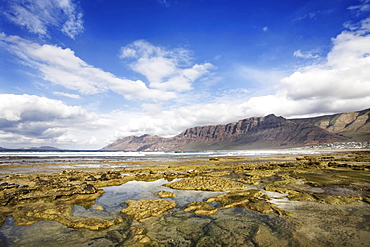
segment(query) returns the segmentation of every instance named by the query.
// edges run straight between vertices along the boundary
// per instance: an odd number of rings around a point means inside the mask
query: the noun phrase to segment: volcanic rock
[[[231,179],[220,177],[193,177],[189,178],[185,178],[179,181],[169,183],[162,185],[168,187],[175,189],[186,190],[193,190],[214,191],[222,191],[237,190],[241,190],[245,189],[245,185],[229,180]]]
[[[131,136],[120,139],[102,149],[109,150],[140,151],[169,151],[216,150],[245,149],[283,148],[287,148],[324,143],[329,143],[347,141],[368,141],[370,138],[370,108],[359,112],[345,113],[312,118],[296,119],[289,120],[285,118],[276,116],[272,114],[264,117],[254,117],[245,119],[224,125],[216,125],[200,126],[188,129],[173,137],[167,138],[156,136],[147,135],[137,136]]]
[[[326,130],[332,133],[337,134],[344,136],[351,141],[370,141],[370,109],[364,109],[366,110],[338,114],[321,116],[311,118],[293,119],[290,120],[297,123],[308,122],[313,124],[316,126]]]
[[[136,220],[140,222],[144,222],[145,221],[156,217],[173,208],[178,204],[173,201],[168,201],[164,199],[150,199],[146,200],[142,200],[138,201],[130,200],[124,202],[128,204],[128,208],[122,210],[121,212],[128,215],[132,217]]]

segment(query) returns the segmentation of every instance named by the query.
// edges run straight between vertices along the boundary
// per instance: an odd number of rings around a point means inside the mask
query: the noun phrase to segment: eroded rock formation
[[[175,136],[170,138],[149,135],[133,136],[122,138],[103,148],[107,150],[144,151],[174,151],[205,150],[254,149],[288,147],[294,147],[324,143],[328,143],[357,140],[362,141],[368,141],[370,138],[370,109],[362,111],[313,118],[297,119],[288,120],[282,117],[278,117],[272,114],[264,117],[255,117],[242,120],[224,125],[217,125],[201,126],[190,128]]]

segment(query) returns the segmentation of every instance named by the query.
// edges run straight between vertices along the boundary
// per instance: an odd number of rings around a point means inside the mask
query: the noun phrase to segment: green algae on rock
[[[87,218],[76,218],[68,217],[70,218],[66,218],[63,220],[59,222],[69,227],[77,229],[81,229],[98,230],[103,230],[108,228],[114,225],[114,223],[110,221],[98,218],[93,217]]]
[[[262,192],[258,190],[252,189],[250,190],[238,191],[234,192],[230,192],[219,195],[215,197],[208,198],[206,202],[208,203],[215,202],[220,202],[221,204],[221,208],[233,208],[243,203],[247,203],[257,198],[262,195]]]
[[[132,217],[136,220],[140,222],[142,222],[156,217],[175,207],[178,204],[173,201],[169,201],[164,199],[149,199],[145,200],[136,201],[132,200],[126,201],[125,202],[128,206],[127,208],[122,210],[121,212],[128,215]]]
[[[41,202],[43,203],[29,203],[20,205],[16,207],[12,213],[16,224],[19,225],[24,226],[33,224],[43,220],[54,221],[59,221],[66,217],[70,216],[72,209],[72,205],[65,203],[47,203]]]
[[[212,172],[203,173],[202,176],[220,177],[226,176],[230,174],[230,171],[210,171]]]
[[[217,213],[218,209],[204,202],[200,201],[196,201],[187,205],[185,209],[184,210],[185,212],[189,212],[194,210],[194,213],[198,215],[212,215],[216,213]]]
[[[30,225],[36,223],[40,221],[56,221],[69,227],[79,229],[85,228],[91,230],[101,230],[106,229],[113,225],[113,223],[109,221],[103,219],[95,218],[80,218],[70,217],[73,205],[67,203],[62,201],[56,201],[58,202],[48,203],[41,202],[35,203],[30,203],[24,204],[15,208],[12,214],[17,225],[21,225],[23,226]]]
[[[288,194],[288,198],[293,201],[308,201],[331,205],[350,204],[356,203],[362,201],[366,202],[366,198],[369,194],[368,188],[370,179],[370,173],[364,170],[351,170],[347,168],[333,169],[305,168],[307,169],[301,169],[294,172],[279,174],[283,180],[267,184],[264,188],[265,190],[278,192]]]
[[[263,199],[259,198],[262,194],[260,190],[250,189],[252,190],[238,191],[230,192],[219,195],[218,196],[209,198],[206,202],[209,203],[213,202],[217,202],[221,203],[221,208],[232,208],[237,207],[254,210],[265,214],[272,213],[276,213],[279,215],[289,215],[290,213],[280,209],[273,204]]]
[[[181,179],[180,181],[173,182],[162,185],[168,187],[175,189],[186,190],[193,190],[214,191],[221,191],[238,190],[242,190],[246,188],[243,184],[232,181],[230,179],[221,177],[205,177],[200,176],[196,177],[193,177]]]

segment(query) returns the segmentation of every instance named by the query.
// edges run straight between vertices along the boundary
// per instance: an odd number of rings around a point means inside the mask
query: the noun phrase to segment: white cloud
[[[265,32],[266,32],[270,29],[266,26],[261,29]]]
[[[348,9],[352,11],[358,16],[364,13],[369,12],[370,12],[370,0],[361,0],[362,4],[358,5],[354,5],[349,7]]]
[[[329,10],[320,10],[308,13],[305,14],[297,17],[292,21],[300,21],[306,19],[310,19],[315,20],[321,17],[322,16],[328,15],[332,13],[332,10],[328,9]]]
[[[240,109],[232,102],[228,103],[218,103],[200,104],[163,110],[159,112],[152,112],[152,114],[140,113],[116,112],[115,114],[119,120],[116,120],[122,123],[116,134],[115,138],[132,135],[153,134],[163,136],[172,136],[178,134],[187,128],[199,125],[221,123],[225,123],[233,121],[236,119],[244,117],[246,113]]]
[[[331,98],[331,100],[340,99],[353,99],[366,97],[370,95],[370,29],[365,31],[363,24],[359,29],[352,31],[344,31],[333,39],[333,47],[327,56],[327,63],[305,67],[294,73],[290,76],[282,80],[283,85],[287,91],[287,96],[293,100]],[[370,19],[366,19],[362,23],[367,24]]]
[[[61,92],[53,92],[54,95],[57,95],[70,98],[76,99],[80,99],[81,97],[80,95],[72,94]]]
[[[75,134],[88,129],[92,130],[100,128],[107,125],[107,121],[101,118],[97,115],[93,113],[89,113],[81,107],[77,106],[71,106],[65,105],[62,101],[50,99],[33,95],[26,95],[0,94],[0,135],[11,143],[33,142],[34,143],[66,143],[79,141]]]
[[[317,54],[314,54],[314,52],[303,52],[300,50],[296,50],[298,51],[295,51],[293,55],[296,57],[308,59],[315,59],[321,57]]]
[[[123,59],[135,59],[135,61],[130,64],[131,69],[145,76],[150,83],[150,87],[158,89],[163,91],[172,90],[180,92],[187,91],[192,89],[192,82],[208,74],[209,70],[215,67],[210,63],[198,64],[192,65],[190,52],[184,49],[167,50],[153,45],[143,40],[138,40],[126,46],[121,48],[121,52],[120,57]]]
[[[212,68],[211,64],[193,64],[190,52],[183,49],[167,50],[144,41],[137,41],[122,48],[120,55],[122,59],[132,59],[131,68],[147,77],[151,88],[147,87],[144,82],[119,78],[107,72],[88,64],[74,54],[72,50],[49,45],[40,45],[18,37],[0,34],[0,43],[17,55],[24,64],[40,71],[43,78],[52,82],[83,94],[96,94],[110,90],[121,94],[130,99],[145,99],[162,100],[171,99],[181,95],[177,105],[153,104],[140,102],[141,107],[145,112],[130,112],[118,111],[102,116],[86,112],[83,108],[68,106],[60,101],[29,95],[0,95],[0,138],[9,142],[58,143],[81,143],[99,148],[107,144],[104,140],[117,130],[115,137],[146,134],[155,134],[163,136],[176,135],[187,128],[200,125],[226,123],[247,117],[262,116],[272,113],[288,117],[306,116],[364,109],[370,107],[370,17],[357,25],[347,26],[348,30],[344,31],[332,40],[333,47],[321,63],[303,67],[287,76],[278,71],[269,71],[243,66],[238,68],[244,79],[258,83],[260,87],[269,88],[276,85],[267,95],[251,97],[248,89],[233,90],[212,101],[208,95],[205,103],[193,104],[202,92],[189,91],[196,79],[204,79]],[[295,56],[314,58],[315,52],[303,52],[299,50]],[[78,95],[55,92],[59,96],[74,97]],[[94,136],[90,135],[93,128]]]
[[[290,75],[282,79],[275,94],[261,97],[253,97],[243,104],[249,112],[274,113],[289,116],[332,113],[337,112],[358,110],[370,107],[370,29],[370,18],[361,21],[359,25],[350,27],[350,30],[345,30],[336,37],[332,39],[333,45],[331,50],[327,55],[326,61],[320,64],[303,67]]]
[[[264,70],[251,67],[243,66],[238,66],[236,69],[236,73],[246,80],[251,83],[252,82],[256,83],[260,85],[268,86],[272,87],[272,85],[276,85],[286,74],[286,72],[277,70],[265,69]]]
[[[0,118],[7,121],[45,121],[57,119],[72,119],[78,116],[87,116],[87,114],[82,108],[78,107],[72,107],[64,105],[61,101],[53,100],[44,97],[40,97],[32,95],[23,95],[1,94],[0,97]]]
[[[64,49],[58,46],[46,45],[40,45],[16,36],[8,36],[0,32],[0,42],[9,50],[18,56],[25,65],[39,70],[43,79],[65,87],[68,89],[75,90],[83,94],[98,94],[109,90],[121,94],[127,99],[136,99],[167,100],[177,97],[175,93],[156,89],[151,89],[146,86],[144,82],[140,81],[134,81],[127,79],[119,78],[110,73],[94,67],[88,64],[74,54],[74,52],[68,48]]]
[[[234,101],[231,96],[226,100],[220,100],[208,103],[153,110],[152,114],[140,113],[129,113],[121,112],[116,114],[122,119],[122,127],[116,132],[116,137],[146,134],[154,134],[164,136],[175,135],[188,128],[200,125],[227,123],[248,117],[263,116],[273,113],[287,117],[297,117],[316,116],[320,114],[328,114],[365,109],[370,107],[370,28],[369,23],[370,19],[365,19],[358,26],[344,31],[332,40],[333,46],[331,50],[327,55],[326,60],[320,64],[303,67],[288,76],[283,77],[279,72],[266,73],[266,71],[245,67],[239,68],[239,72],[244,74],[246,78],[261,83],[265,81],[275,81],[280,79],[274,93],[266,95],[246,98],[242,101],[240,96],[246,92],[235,92]],[[146,106],[147,110],[155,107]]]
[[[42,0],[14,0],[10,1],[5,1],[4,12],[4,16],[14,23],[27,29],[32,33],[43,35],[48,35],[49,29],[54,28],[58,29],[71,38],[74,38],[84,30],[83,26],[82,13],[78,11],[78,7],[74,1],[75,0],[50,0],[46,1]]]

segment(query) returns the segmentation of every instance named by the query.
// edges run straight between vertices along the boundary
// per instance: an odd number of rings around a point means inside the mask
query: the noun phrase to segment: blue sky
[[[266,115],[271,113],[289,118],[312,116],[365,109],[370,107],[370,0],[246,1],[205,0],[39,0],[0,0],[0,147],[10,148],[49,145],[61,148],[80,149],[98,149],[121,137],[146,134],[173,136],[192,126],[226,123],[249,117]]]

